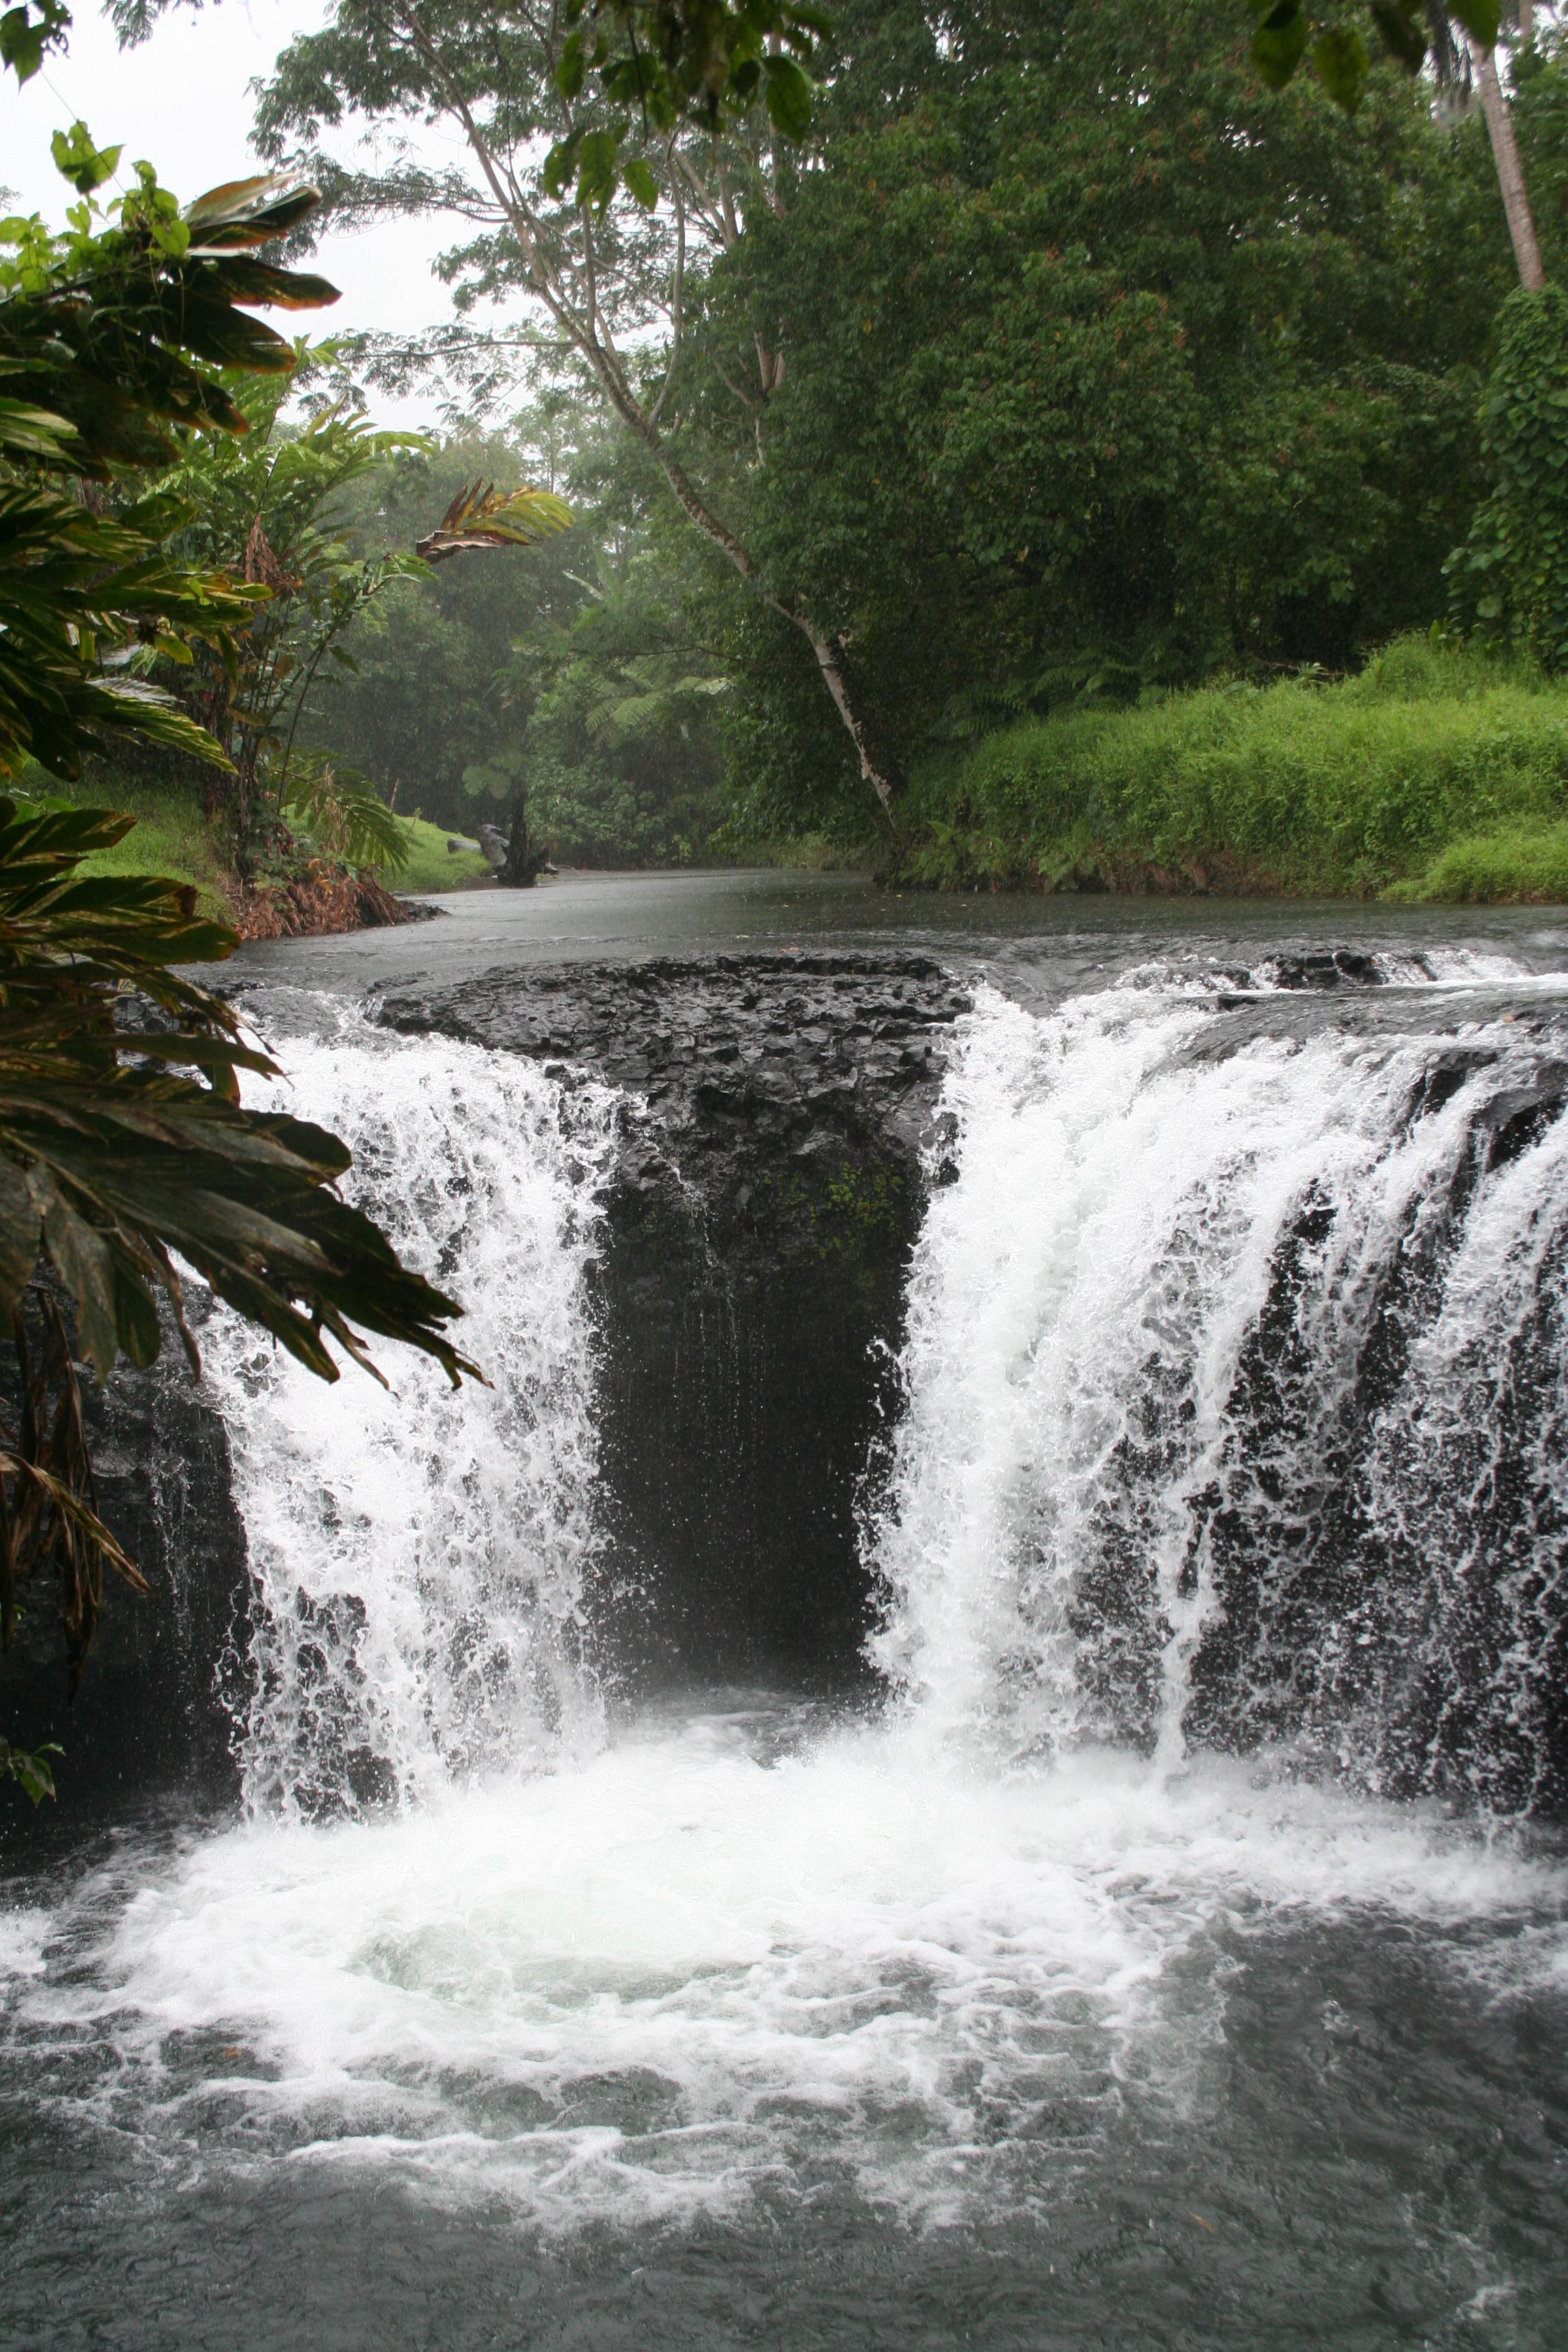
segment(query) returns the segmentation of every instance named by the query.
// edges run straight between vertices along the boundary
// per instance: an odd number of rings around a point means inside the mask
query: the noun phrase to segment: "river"
[[[8,1807],[0,1896],[0,2084],[6,2216],[0,2340],[24,2346],[775,2347],[1563,2347],[1568,2344],[1568,922],[1555,911],[899,898],[845,877],[567,877],[533,894],[467,894],[417,929],[247,950],[228,972],[289,1072],[284,1100],[353,1142],[355,1191],[470,1308],[463,1339],[493,1381],[454,1396],[422,1361],[325,1390],[219,1312],[203,1339],[247,1548],[248,1634],[211,1666],[235,1762],[231,1786],[117,1797],[40,1829]],[[599,1262],[624,1105],[602,1074],[376,1024],[375,998],[552,964],[849,949],[930,955],[960,979],[879,1433],[852,1501],[872,1631],[854,1675],[782,1668],[749,1682],[620,1672],[621,1583],[606,1576]]]

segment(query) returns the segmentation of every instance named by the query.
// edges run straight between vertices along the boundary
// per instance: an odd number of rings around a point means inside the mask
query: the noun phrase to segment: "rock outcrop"
[[[663,1678],[812,1672],[830,1680],[856,1676],[873,1606],[856,1529],[880,1433],[893,1426],[894,1360],[903,1328],[905,1272],[924,1196],[921,1145],[929,1140],[954,1021],[970,1004],[964,990],[931,959],[910,955],[754,955],[500,971],[445,989],[387,995],[378,1017],[405,1033],[446,1034],[531,1056],[567,1082],[598,1077],[627,1091],[599,1277],[601,1440],[609,1537],[597,1612],[614,1664]]]

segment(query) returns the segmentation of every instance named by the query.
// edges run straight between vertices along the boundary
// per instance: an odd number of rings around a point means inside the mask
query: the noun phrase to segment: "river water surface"
[[[1568,2347],[1568,1886],[1564,1658],[1568,1390],[1568,923],[1553,913],[896,898],[849,881],[784,876],[574,880],[527,896],[477,892],[418,929],[252,950],[230,970],[289,1070],[289,1104],[353,1143],[354,1184],[413,1257],[471,1302],[464,1339],[494,1382],[454,1398],[422,1362],[324,1391],[220,1314],[204,1342],[247,1538],[255,1640],[224,1676],[243,1798],[126,1809],[72,1834],[68,1773],[46,1842],[9,1807],[0,1899],[5,2344],[202,2347]],[[515,1057],[374,1027],[367,999],[500,965],[730,949],[900,946],[938,954],[973,990],[944,1081],[940,1169],[910,1270],[899,1419],[862,1502],[878,1681],[840,1700],[812,1687],[688,1689],[626,1702],[591,1575],[599,1533],[592,1283],[617,1104]]]

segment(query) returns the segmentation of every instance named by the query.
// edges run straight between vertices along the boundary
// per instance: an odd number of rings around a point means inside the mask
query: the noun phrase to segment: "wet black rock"
[[[1283,954],[1270,960],[1264,969],[1265,977],[1275,988],[1289,991],[1333,989],[1344,984],[1365,987],[1384,985],[1386,976],[1373,954],[1347,947],[1331,950]]]
[[[903,1332],[905,1273],[924,1197],[923,1160],[955,1021],[971,1001],[942,967],[924,956],[731,956],[495,972],[439,991],[388,996],[378,1017],[405,1033],[446,1034],[529,1056],[572,1087],[599,1079],[626,1090],[597,1281],[601,1356],[598,1414],[610,1534],[598,1610],[620,1665],[668,1679],[769,1672],[855,1677],[872,1606],[855,1524],[877,1433],[893,1424],[892,1360]]]
[[[921,955],[753,955],[498,971],[442,989],[387,995],[376,1017],[405,1034],[440,1034],[531,1056],[557,1076],[599,1077],[629,1095],[618,1181],[623,1191],[647,1196],[668,1187],[676,1166],[722,1234],[740,1222],[763,1241],[755,1166],[787,1164],[804,1178],[892,1158],[914,1179],[943,1072],[952,1023],[971,1001],[942,966]]]
[[[66,1666],[52,1588],[40,1574],[23,1593],[27,1609],[0,1683],[0,1730],[24,1748],[56,1740],[65,1752],[55,1763],[63,1819],[74,1822],[176,1790],[219,1802],[234,1798],[238,1785],[221,1685],[248,1644],[247,1546],[244,1528],[232,1496],[227,1437],[221,1420],[168,1333],[163,1357],[149,1372],[121,1367],[105,1391],[84,1388],[84,1411],[93,1454],[100,1511],[150,1585],[140,1598],[107,1574],[104,1607],[75,1701],[68,1701]]]
[[[1387,985],[1387,973],[1373,953],[1342,946],[1334,949],[1281,952],[1265,959],[1257,968],[1219,967],[1215,978],[1230,984],[1219,992],[1217,999],[1221,1010],[1235,1009],[1257,992],[1317,993],[1348,988],[1368,990]]]

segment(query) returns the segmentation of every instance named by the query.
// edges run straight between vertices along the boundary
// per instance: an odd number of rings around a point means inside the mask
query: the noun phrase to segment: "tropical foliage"
[[[776,35],[755,12],[633,6],[510,12],[493,38],[463,0],[403,12],[377,3],[291,45],[260,105],[259,134],[275,156],[320,172],[343,220],[449,205],[475,225],[447,261],[462,322],[438,339],[440,360],[474,404],[445,448],[392,452],[346,490],[336,528],[356,562],[408,550],[437,499],[524,466],[571,497],[580,530],[498,572],[390,580],[342,635],[288,712],[295,744],[332,759],[337,730],[380,794],[465,831],[524,793],[532,835],[571,860],[656,861],[804,831],[886,855],[888,810],[909,845],[968,744],[1019,719],[1315,665],[1338,672],[1448,609],[1444,574],[1501,461],[1481,415],[1495,321],[1514,274],[1489,129],[1462,90],[1497,26],[1479,8],[1213,9],[1195,0],[1049,0],[1037,6],[850,0],[797,29],[813,83],[810,121],[792,142],[762,103],[708,105],[689,70],[710,19],[736,44]],[[1553,26],[1541,20],[1505,72],[1501,107],[1533,194],[1547,273],[1568,261],[1568,81]],[[363,119],[395,134],[420,112],[447,118],[459,140],[440,173],[387,140],[345,164],[335,134]],[[374,380],[407,382],[420,354],[384,340],[353,355]],[[637,56],[661,89],[645,110],[627,77]],[[516,319],[485,331],[479,306],[511,295]]]
[[[171,969],[228,953],[234,935],[193,917],[188,894],[161,881],[81,877],[80,860],[129,831],[130,820],[101,812],[41,812],[0,800],[0,1319],[16,1340],[21,1395],[14,1419],[0,1425],[0,1645],[10,1648],[20,1595],[39,1572],[54,1573],[74,1689],[98,1618],[105,1565],[140,1581],[97,1513],[74,1360],[79,1352],[105,1381],[121,1356],[144,1367],[161,1353],[165,1310],[195,1371],[200,1365],[175,1257],[324,1380],[339,1376],[329,1341],[374,1372],[366,1335],[404,1340],[436,1357],[454,1381],[478,1370],[455,1349],[444,1328],[461,1309],[402,1264],[375,1226],[335,1192],[350,1156],[332,1135],[283,1114],[247,1111],[239,1102],[239,1073],[277,1074],[266,1049],[246,1038],[233,1006]]]
[[[220,766],[225,750],[145,674],[158,655],[186,664],[195,641],[226,678],[237,673],[238,639],[268,591],[172,552],[168,541],[195,520],[195,503],[172,475],[146,477],[177,457],[181,429],[241,436],[249,425],[217,373],[226,366],[282,379],[294,368],[294,347],[237,306],[275,300],[303,308],[337,299],[326,282],[256,258],[255,249],[288,233],[314,202],[314,191],[271,178],[252,179],[213,193],[184,215],[145,166],[132,194],[112,205],[105,226],[84,194],[63,236],[18,216],[0,226],[0,775],[16,776],[29,757],[62,777],[79,774],[83,757],[129,731]],[[143,476],[118,512],[105,497],[80,498],[76,483],[103,486],[135,468]],[[91,185],[116,162],[85,144],[76,175]],[[182,342],[168,335],[170,316],[179,317]]]
[[[455,1383],[475,1370],[447,1336],[458,1305],[405,1267],[374,1225],[337,1194],[350,1155],[320,1128],[240,1104],[240,1073],[277,1074],[230,1005],[174,969],[228,953],[236,935],[195,916],[193,892],[160,880],[81,875],[82,860],[120,842],[132,820],[104,811],[64,811],[0,797],[0,1326],[14,1340],[16,1381],[0,1430],[0,1648],[9,1650],[23,1597],[40,1574],[53,1578],[74,1690],[100,1611],[106,1566],[138,1584],[137,1572],[98,1513],[77,1358],[106,1381],[121,1357],[146,1366],[161,1352],[165,1314],[198,1370],[179,1267],[185,1266],[325,1380],[338,1377],[331,1342],[368,1370],[374,1336],[407,1341],[437,1359]],[[270,178],[237,184],[181,213],[146,169],[103,224],[89,195],[114,166],[79,127],[58,155],[84,194],[63,238],[32,219],[5,223],[0,325],[0,772],[76,774],[84,757],[134,736],[225,768],[227,751],[149,672],[209,658],[226,692],[279,583],[195,561],[170,540],[205,528],[204,503],[174,476],[189,464],[193,432],[244,436],[252,422],[233,395],[235,375],[287,375],[296,352],[237,306],[330,299],[332,289],[255,255],[303,216],[314,192]],[[5,1740],[0,1769],[36,1800],[53,1791],[50,1762]],[[470,505],[461,528],[510,535],[513,520]],[[7,59],[32,55],[10,18]]]
[[[190,565],[227,570],[268,592],[236,644],[237,659],[225,664],[205,654],[186,677],[170,676],[169,688],[229,754],[230,781],[207,795],[226,808],[237,868],[248,876],[275,851],[285,816],[319,811],[325,776],[335,777],[333,830],[395,867],[404,857],[395,824],[379,820],[359,789],[351,809],[351,772],[340,761],[299,771],[295,753],[302,710],[313,693],[319,718],[331,680],[355,674],[344,636],[394,583],[426,580],[432,567],[459,554],[526,546],[570,526],[571,511],[561,499],[525,487],[502,493],[483,481],[462,484],[441,517],[416,542],[364,551],[343,535],[346,499],[354,487],[380,478],[393,455],[428,448],[424,435],[377,430],[342,398],[332,400],[296,425],[281,415],[283,384],[236,383],[232,394],[249,430],[231,439],[188,436],[174,466],[153,483],[153,496],[176,499],[188,520],[175,544]],[[295,355],[308,369],[316,356],[301,345]]]
[[[603,547],[631,509],[659,577],[670,640],[700,646],[704,673],[732,681],[716,703],[742,833],[821,829],[870,838],[913,772],[1010,713],[1187,685],[1221,671],[1313,661],[1336,669],[1444,610],[1443,566],[1487,487],[1476,413],[1493,318],[1510,280],[1507,223],[1479,112],[1437,108],[1404,51],[1366,20],[1367,67],[1352,116],[1309,73],[1270,89],[1253,55],[1254,16],[1187,1],[1058,0],[1027,9],[844,0],[813,53],[817,82],[808,137],[795,150],[752,117],[695,140],[686,122],[624,128],[661,195],[650,215],[624,184],[584,207],[536,175],[542,144],[603,94],[563,99],[552,20],[525,12],[479,59],[458,0],[419,13],[428,53],[395,12],[340,10],[334,35],[297,40],[261,103],[260,133],[274,153],[326,172],[328,134],[359,108],[389,126],[421,107],[452,113],[471,163],[439,181],[403,159],[332,179],[344,216],[458,203],[478,226],[447,264],[465,305],[514,293],[521,317],[494,336],[468,325],[443,341],[479,396],[500,399],[522,346],[552,396],[598,403],[597,446],[618,430],[623,455],[566,487]],[[1529,52],[1511,101],[1552,264],[1567,157],[1560,68],[1550,38]],[[611,806],[617,786],[587,725],[530,768],[532,809],[557,789]],[[530,731],[562,678],[558,600],[508,679],[537,682]],[[492,709],[448,774],[522,750]],[[581,711],[626,698],[607,664]],[[458,106],[442,44],[471,77]]]
[[[1257,23],[1252,42],[1254,63],[1272,89],[1283,89],[1303,63],[1335,103],[1353,114],[1366,91],[1375,50],[1414,75],[1435,55],[1439,72],[1447,68],[1453,44],[1452,26],[1460,26],[1484,53],[1491,51],[1499,37],[1500,11],[1496,0],[1457,0],[1457,5],[1433,7],[1428,0],[1369,0],[1364,10],[1336,8],[1327,13],[1309,6],[1306,0],[1254,0]]]
[[[1481,446],[1492,477],[1492,489],[1477,510],[1467,542],[1449,563],[1454,619],[1532,654],[1549,671],[1568,671],[1568,293],[1552,284],[1536,292],[1521,288],[1506,302],[1500,317],[1496,360],[1480,412]]]
[[[946,772],[917,784],[928,815],[911,860],[917,878],[964,887],[1022,887],[1072,891],[1113,888],[1451,897],[1552,896],[1539,879],[1549,865],[1561,874],[1568,809],[1568,742],[1563,697],[1525,662],[1508,667],[1478,650],[1420,636],[1397,640],[1354,678],[1333,682],[1310,675],[1262,685],[1236,680],[1130,708],[1088,707],[1021,720],[984,736]],[[1477,847],[1488,836],[1500,845],[1489,857]]]

